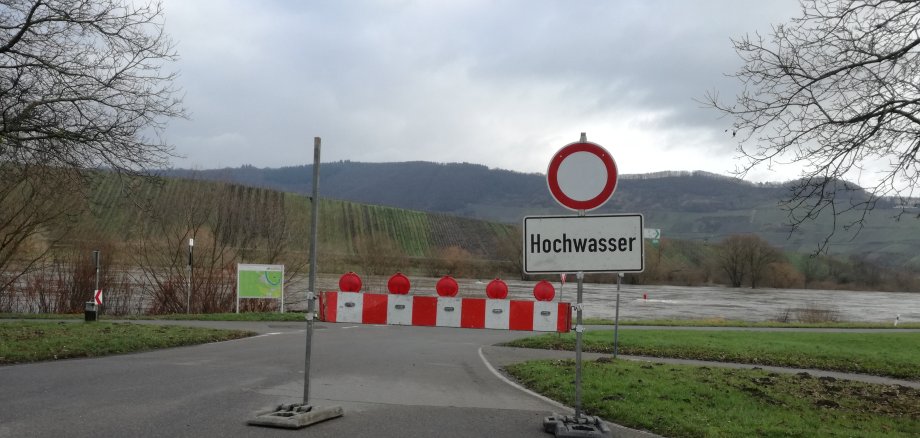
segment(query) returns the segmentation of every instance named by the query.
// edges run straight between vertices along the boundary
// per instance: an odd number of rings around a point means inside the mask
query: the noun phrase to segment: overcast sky
[[[624,1],[415,1],[409,0],[341,1],[166,0],[166,30],[176,43],[181,59],[176,66],[191,119],[171,121],[166,138],[184,158],[174,159],[174,166],[203,169],[240,166],[277,167],[312,163],[313,136],[323,138],[323,161],[393,162],[414,160],[476,163],[495,168],[544,173],[554,151],[578,139],[580,131],[612,153],[621,173],[630,174],[670,170],[704,170],[726,175],[735,168],[735,145],[726,129],[731,122],[697,103],[709,90],[720,90],[723,96],[735,96],[736,83],[723,75],[741,66],[729,39],[753,32],[769,33],[772,24],[783,23],[798,12],[798,0]],[[748,178],[757,181],[781,181],[796,176],[792,169],[761,170]]]

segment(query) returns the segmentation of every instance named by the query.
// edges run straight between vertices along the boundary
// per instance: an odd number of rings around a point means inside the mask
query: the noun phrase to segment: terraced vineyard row
[[[129,189],[125,180],[109,175],[102,175],[92,183],[88,199],[90,213],[85,216],[72,240],[103,239],[119,242],[137,239],[152,232],[151,216],[167,214],[172,208],[177,216],[195,214],[191,207],[214,201],[227,211],[228,219],[238,222],[238,226],[247,226],[280,214],[292,232],[288,237],[291,248],[306,251],[309,245],[311,199],[300,195],[238,185],[197,180],[165,179],[155,182],[134,182]],[[336,200],[323,199],[320,206],[319,243],[322,252],[345,256],[355,255],[358,250],[355,243],[362,239],[388,239],[397,243],[407,256],[414,258],[437,257],[441,250],[452,246],[462,248],[477,258],[494,260],[502,257],[498,247],[508,239],[518,239],[516,232],[512,226],[472,219]]]

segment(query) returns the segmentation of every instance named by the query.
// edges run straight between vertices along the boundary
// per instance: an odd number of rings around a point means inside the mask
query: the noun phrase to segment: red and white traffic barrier
[[[367,324],[380,324],[514,330],[568,333],[571,329],[571,309],[568,303],[557,302],[435,296],[423,296],[332,291],[319,293],[319,319],[326,322],[343,322]]]

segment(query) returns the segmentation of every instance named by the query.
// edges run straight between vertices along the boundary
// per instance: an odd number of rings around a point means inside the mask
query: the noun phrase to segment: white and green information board
[[[284,265],[246,264],[238,264],[237,304],[235,309],[239,314],[240,302],[241,299],[279,299],[281,304],[280,306],[282,314],[284,311],[284,295],[283,291],[284,277]]]

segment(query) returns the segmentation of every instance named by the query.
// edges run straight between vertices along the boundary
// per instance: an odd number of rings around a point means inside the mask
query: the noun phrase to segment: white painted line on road
[[[480,358],[487,368],[497,377],[509,385],[543,401],[548,403],[562,410],[568,414],[573,414],[575,410],[565,405],[528,389],[507,378],[494,368],[488,361],[483,354],[482,347],[479,347],[478,352]]]
[[[340,327],[343,329],[347,329],[358,328],[362,326],[354,325],[356,326],[352,326]]]

